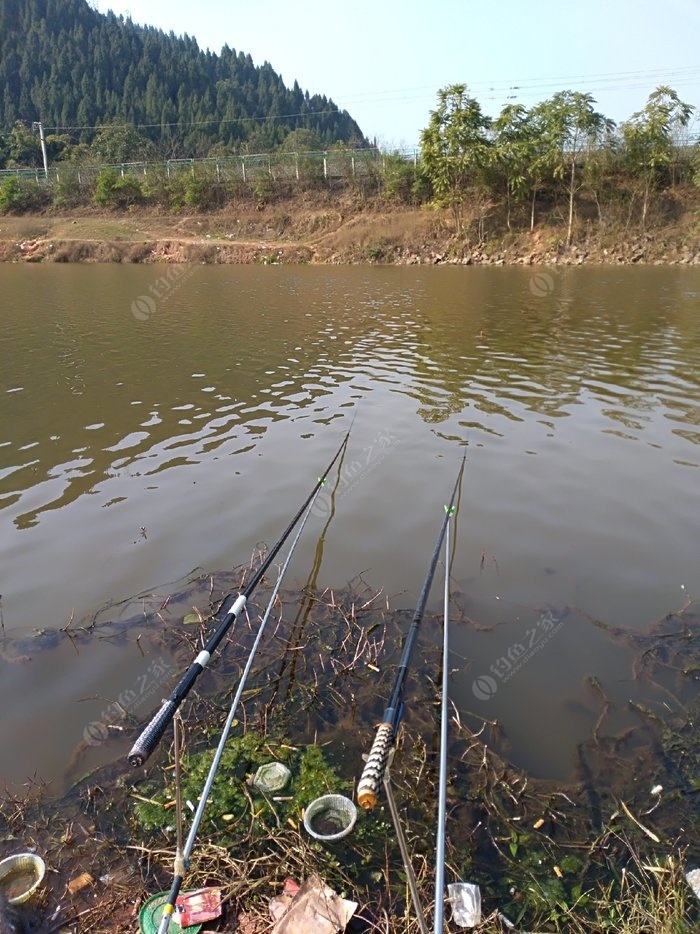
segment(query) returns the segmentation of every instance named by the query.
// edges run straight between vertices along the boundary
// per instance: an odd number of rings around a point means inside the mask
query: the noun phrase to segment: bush
[[[30,179],[21,179],[17,176],[11,176],[4,179],[0,184],[0,213],[6,214],[11,213],[20,214],[40,210],[47,205],[50,199],[50,194],[47,186]]]
[[[411,204],[415,203],[414,187],[418,170],[415,165],[400,155],[390,155],[385,157],[384,176],[384,195],[388,200],[402,204]]]
[[[172,199],[171,183],[166,171],[163,167],[158,166],[156,167],[150,167],[145,175],[141,184],[142,192],[144,197],[148,203],[157,205],[166,209],[170,208]]]
[[[215,176],[211,175],[204,176],[200,175],[194,177],[190,174],[184,188],[184,203],[186,207],[207,210],[219,207],[225,202],[226,198],[225,188],[217,180]]]
[[[122,176],[113,168],[106,168],[100,172],[97,180],[94,197],[95,204],[105,207],[127,208],[144,201],[142,186],[138,179],[129,174]]]
[[[53,186],[53,206],[59,208],[70,208],[78,206],[87,200],[87,193],[84,191],[79,182],[79,175],[77,167],[65,165],[60,168],[57,179]]]

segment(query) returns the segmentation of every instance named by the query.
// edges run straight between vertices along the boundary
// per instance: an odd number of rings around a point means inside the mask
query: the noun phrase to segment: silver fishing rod
[[[435,905],[434,922],[434,934],[443,934],[444,928],[445,853],[446,811],[448,725],[449,639],[450,558],[450,523],[453,511],[448,509],[445,543],[444,623],[443,630],[442,683],[440,742],[439,751],[438,812],[438,821],[436,837]]]
[[[163,908],[163,913],[157,934],[167,934],[178,896],[183,883],[203,815],[233,723],[252,665],[284,576],[300,537],[313,507],[320,488],[319,486],[305,513],[280,572],[247,660],[204,786],[182,854],[176,853],[174,872],[174,877],[167,901]]]

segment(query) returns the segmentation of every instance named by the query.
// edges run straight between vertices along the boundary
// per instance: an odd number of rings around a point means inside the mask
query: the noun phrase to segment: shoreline
[[[698,755],[693,743],[697,701],[677,709],[664,722],[641,706],[634,729],[610,732],[603,721],[614,709],[601,684],[591,675],[588,681],[601,712],[595,726],[579,748],[574,773],[568,781],[537,778],[516,767],[498,751],[498,724],[465,711],[451,721],[450,847],[452,859],[483,892],[483,933],[502,931],[501,914],[540,931],[624,929],[635,934],[651,930],[694,931],[700,909],[683,874],[697,865],[698,819],[692,802]],[[224,893],[224,913],[211,929],[261,934],[270,930],[269,901],[279,894],[286,876],[301,881],[315,871],[337,891],[351,891],[366,917],[386,920],[387,933],[403,928],[401,865],[383,809],[361,812],[354,832],[343,846],[347,859],[341,869],[328,849],[309,840],[301,828],[303,806],[329,789],[351,795],[352,771],[372,733],[378,671],[397,664],[403,615],[374,602],[371,592],[347,590],[329,599],[319,594],[306,637],[312,647],[332,631],[329,657],[335,658],[345,691],[318,689],[331,674],[313,648],[303,653],[310,670],[292,683],[285,703],[230,737],[225,760],[226,779],[214,786],[186,886],[217,885]],[[126,708],[103,737],[90,736],[78,745],[71,769],[76,778],[67,794],[51,800],[41,780],[25,784],[23,793],[0,796],[0,857],[28,847],[43,855],[51,871],[47,881],[21,915],[32,930],[96,930],[111,934],[132,934],[146,898],[171,886],[174,852],[172,756],[166,741],[145,768],[134,771],[119,753],[118,727],[135,733],[140,725]],[[110,632],[129,641],[143,629],[143,617],[165,612],[164,625],[148,632],[142,648],[154,655],[190,654],[198,645],[182,615],[187,606],[199,605],[213,613],[225,591],[246,572],[240,568],[219,580],[213,604],[210,575],[204,573],[174,591],[166,611],[160,594],[136,594],[129,602],[109,607],[71,635],[82,643]],[[412,699],[412,721],[404,727],[393,772],[402,807],[409,812],[417,864],[426,867],[431,859],[435,793],[429,739],[434,729],[432,682],[426,679]],[[219,734],[222,702],[250,647],[251,636],[214,667],[208,688],[188,709],[187,754],[183,771],[185,800],[195,798],[213,753],[211,736]],[[688,666],[688,637],[698,630],[696,606],[691,601],[652,624],[642,633],[604,626],[611,643],[634,647],[638,674],[654,685],[664,670]],[[265,710],[277,696],[265,673],[287,660],[295,629],[289,612],[278,639],[266,642],[252,674],[250,702]],[[286,758],[294,776],[287,797],[267,801],[247,781],[260,762]],[[97,740],[111,744],[115,755],[109,764],[90,769],[85,757]],[[300,711],[315,710],[320,731],[300,728]],[[418,881],[426,904],[433,893],[431,873],[423,868]],[[31,638],[37,651],[50,651],[56,646],[39,633]],[[353,741],[348,740],[347,691],[353,697]],[[437,649],[421,644],[427,663],[437,665]],[[289,609],[297,603],[295,591],[282,597]],[[24,639],[13,648],[24,653]]]
[[[63,214],[0,216],[0,263],[114,263],[356,265],[618,266],[623,265],[700,266],[700,230],[694,198],[673,222],[644,232],[637,228],[610,227],[603,230],[581,221],[573,244],[566,247],[562,226],[553,209],[543,216],[533,232],[528,229],[507,231],[496,217],[480,240],[469,227],[457,235],[449,210],[390,206],[378,199],[358,203],[348,198],[298,196],[262,206],[245,201],[211,213],[169,214],[143,209],[118,213],[85,208]]]

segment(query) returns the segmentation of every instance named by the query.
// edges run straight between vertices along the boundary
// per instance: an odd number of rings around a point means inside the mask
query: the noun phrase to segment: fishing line
[[[282,702],[286,702],[295,673],[299,652],[295,650],[300,644],[311,611],[315,603],[313,596],[317,587],[317,581],[323,559],[325,536],[335,515],[336,507],[336,496],[342,472],[346,451],[341,456],[338,466],[338,475],[332,490],[328,495],[329,506],[328,515],[318,538],[312,567],[302,590],[302,596],[291,626],[287,649],[283,654],[278,673],[273,683],[272,693],[266,706],[268,710],[277,702],[284,677],[286,685]],[[359,404],[354,411],[349,430],[351,432],[359,408]]]

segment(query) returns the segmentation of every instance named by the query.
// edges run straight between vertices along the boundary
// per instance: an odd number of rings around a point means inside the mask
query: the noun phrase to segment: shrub
[[[104,207],[128,208],[135,204],[143,202],[144,196],[140,181],[130,174],[122,176],[113,168],[106,168],[100,172],[97,180],[94,197],[95,204]]]
[[[17,176],[9,176],[0,183],[0,213],[6,214],[11,213],[20,214],[40,210],[49,202],[50,196],[47,186],[39,183],[32,179],[21,179]]]
[[[68,208],[75,207],[87,200],[87,194],[83,189],[79,181],[79,174],[78,169],[73,166],[64,165],[60,168],[57,179],[53,186],[53,205],[58,208]]]

